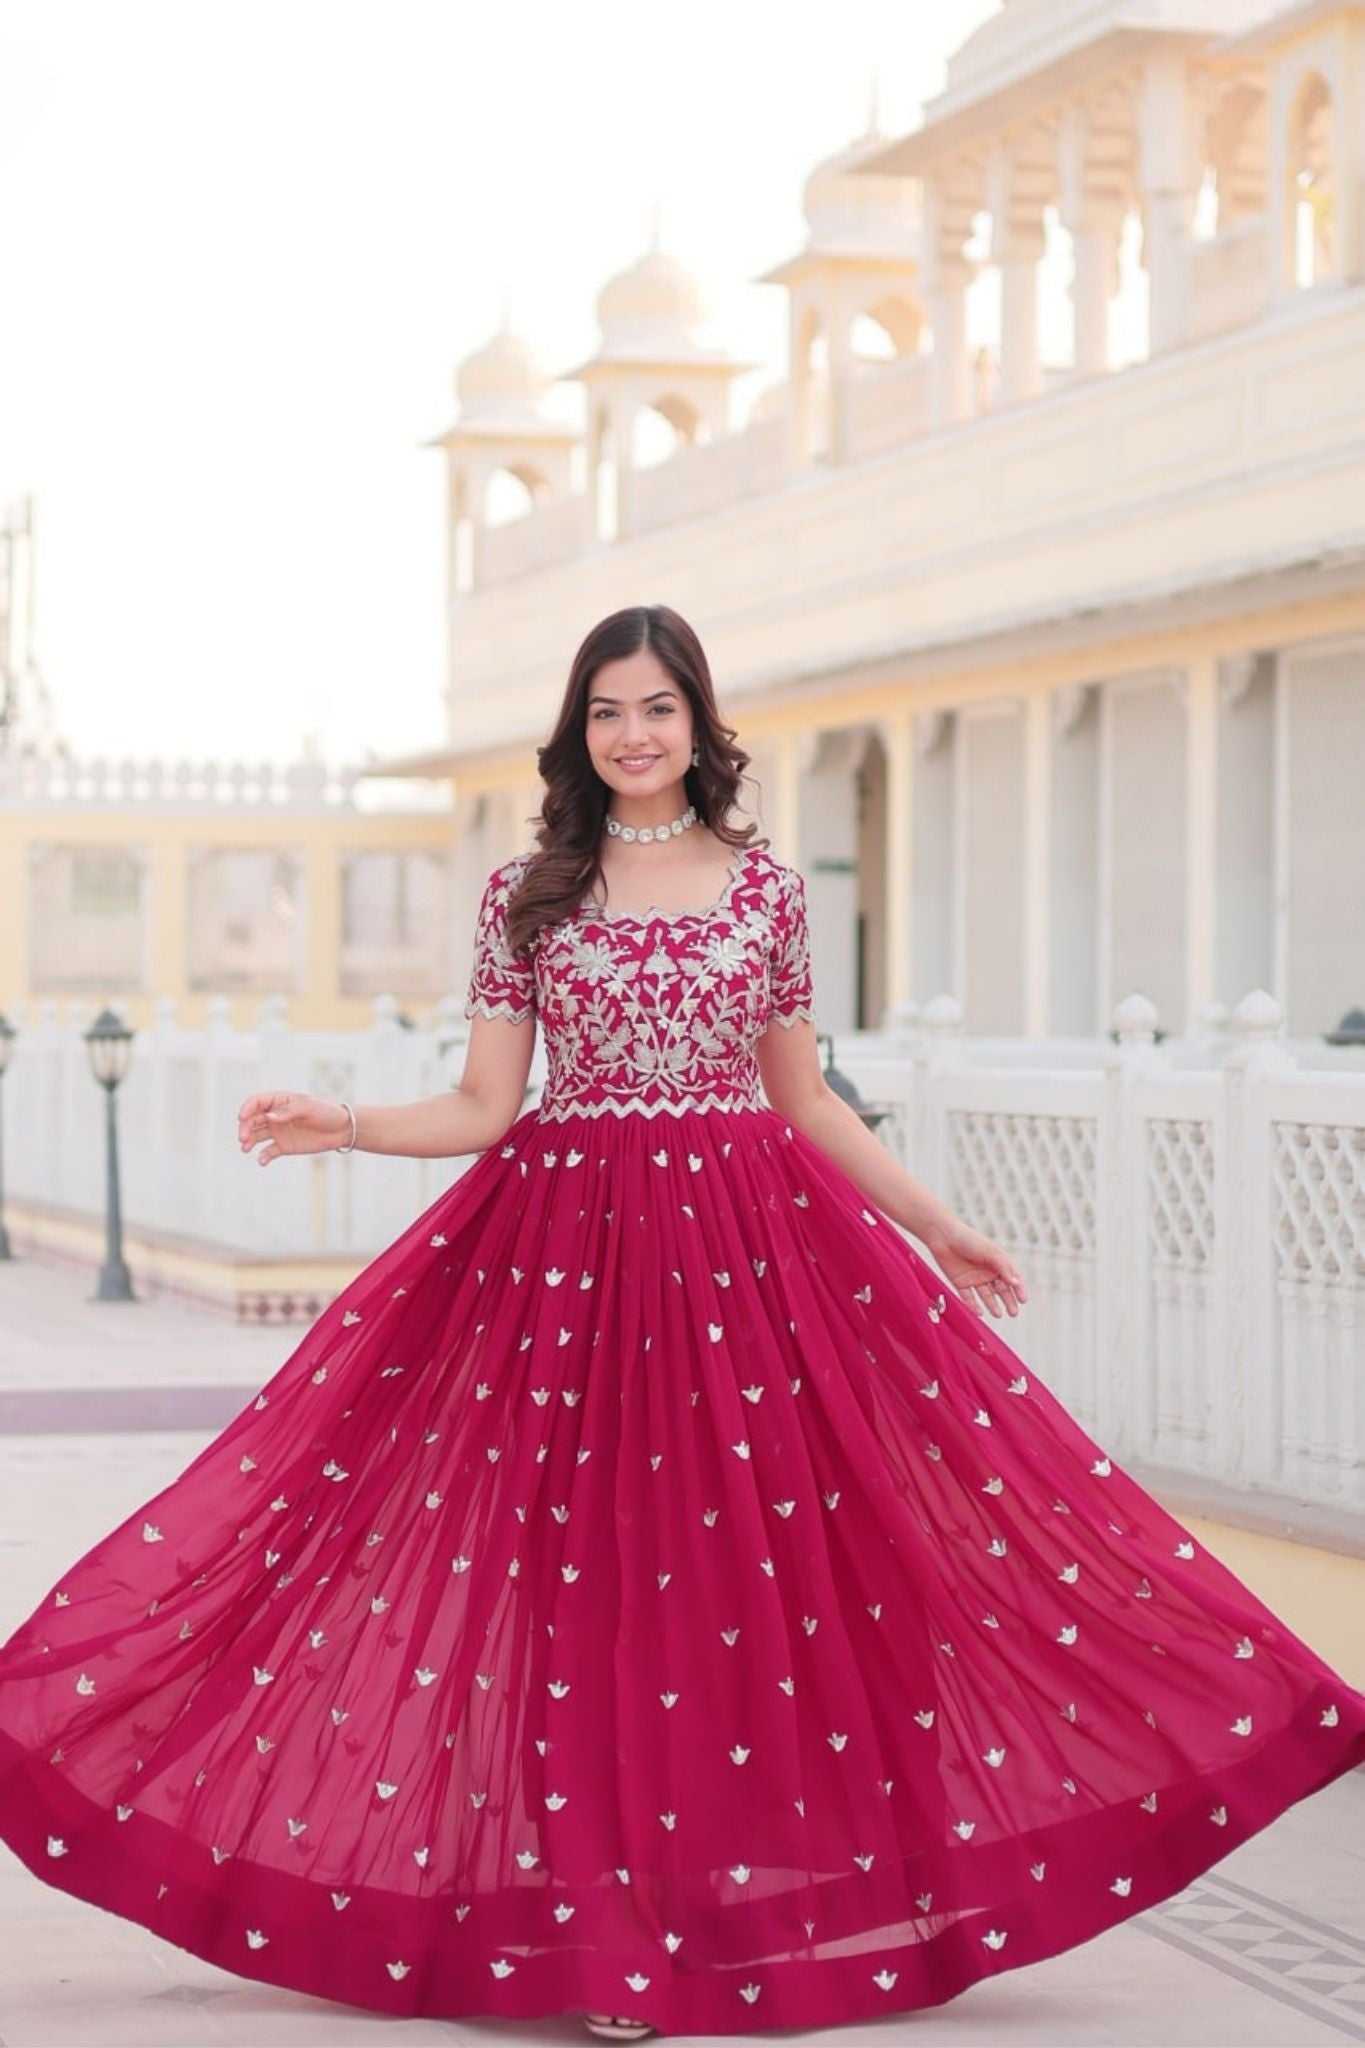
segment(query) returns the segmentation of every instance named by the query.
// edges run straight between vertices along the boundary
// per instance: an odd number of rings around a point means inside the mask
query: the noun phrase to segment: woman
[[[265,1093],[242,1104],[239,1143],[262,1162],[328,1149],[479,1159],[343,1293],[248,1408],[168,1487],[74,1567],[0,1655],[0,1829],[37,1873],[241,1974],[397,2014],[585,2015],[597,2034],[730,2033],[830,2024],[945,2002],[982,1977],[1060,1952],[1173,1893],[1295,1802],[1365,1759],[1365,1703],[1104,1453],[990,1326],[1027,1298],[1013,1260],[905,1173],[826,1086],[817,1059],[802,878],[729,820],[746,756],[719,720],[703,650],[679,615],[658,605],[617,612],[586,637],[540,765],[546,787],[536,846],[489,876],[477,921],[467,1060],[455,1091],[398,1108]],[[535,1110],[521,1109],[538,1016],[545,1031],[549,1081]]]

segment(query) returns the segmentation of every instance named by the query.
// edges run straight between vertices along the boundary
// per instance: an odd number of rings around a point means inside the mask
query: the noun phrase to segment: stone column
[[[875,721],[886,759],[886,877],[885,900],[886,930],[885,1009],[890,1009],[913,999],[914,774],[915,740],[913,705],[905,702]]]
[[[1035,395],[1043,386],[1038,344],[1037,266],[1044,248],[1043,212],[1056,176],[1047,158],[1045,139],[1035,129],[996,146],[988,171],[987,196],[992,218],[991,257],[1001,271],[1001,398],[1006,404]]]
[[[636,420],[642,408],[633,396],[622,395],[613,404],[611,414],[613,437],[616,504],[616,539],[626,539],[633,530],[634,482],[633,436]]]
[[[972,198],[965,189],[951,187],[945,182],[930,179],[924,187],[924,219],[921,282],[929,305],[933,340],[932,371],[932,423],[937,428],[969,419],[971,412],[970,369],[967,351],[965,295],[972,268],[961,252],[971,230]]]
[[[1026,1037],[1045,1037],[1048,1029],[1050,969],[1051,777],[1052,705],[1048,691],[1036,687],[1024,700],[1024,759],[1023,994],[1023,1030]]]
[[[1144,212],[1144,253],[1150,288],[1150,350],[1154,354],[1182,343],[1188,336],[1189,264],[1198,176],[1194,109],[1186,61],[1170,52],[1151,55],[1144,68],[1140,100],[1140,157],[1139,180]]]
[[[1035,395],[1043,388],[1038,346],[1037,265],[1043,252],[1044,239],[1041,221],[1037,223],[1007,223],[993,239],[993,253],[1001,271],[1002,334],[1001,339],[1001,398],[1006,404]]]
[[[829,400],[828,459],[831,464],[846,462],[849,452],[849,413],[850,383],[856,372],[852,340],[853,315],[836,280],[828,302],[828,352]]]
[[[1073,237],[1074,263],[1075,366],[1080,375],[1096,375],[1109,370],[1109,303],[1118,288],[1118,248],[1124,216],[1132,196],[1133,114],[1128,94],[1114,90],[1097,99],[1065,108],[1057,141],[1061,218]]]
[[[1121,212],[1096,206],[1087,210],[1073,229],[1075,275],[1072,289],[1075,313],[1075,364],[1081,375],[1098,375],[1109,370],[1109,304],[1118,289],[1118,246],[1122,220]]]
[[[1218,659],[1206,650],[1191,654],[1185,661],[1182,692],[1186,713],[1186,910],[1185,1019],[1181,1028],[1188,1030],[1201,1005],[1214,1000],[1217,950],[1216,911],[1218,785],[1217,766]]]
[[[802,809],[802,781],[812,766],[819,747],[819,730],[793,726],[782,732],[777,741],[777,763],[772,814],[764,822],[777,857],[791,865],[799,866],[802,853],[801,815]]]
[[[931,394],[933,425],[944,426],[966,420],[971,413],[969,367],[967,348],[965,294],[970,272],[964,264],[950,270],[940,269],[938,284],[930,299],[934,343]]]

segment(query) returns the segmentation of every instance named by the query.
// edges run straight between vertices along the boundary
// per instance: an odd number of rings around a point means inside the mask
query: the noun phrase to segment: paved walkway
[[[824,2048],[859,2042],[886,2048],[1304,2048],[1365,2039],[1365,1773],[1357,1773],[1293,1809],[1180,1895],[1067,1954],[981,1984],[943,2008],[831,2032],[753,2036],[754,2044],[789,2039]],[[285,1358],[302,1333],[289,1329],[244,1329],[169,1303],[91,1304],[88,1276],[27,1263],[0,1268],[0,1641],[26,1616],[76,1556],[174,1477]],[[517,2023],[495,2020],[393,2021],[257,1985],[218,1971],[136,1927],[51,1890],[0,1847],[0,2048],[368,2048],[466,2043],[485,2048],[557,2048],[590,2040],[573,2018]]]

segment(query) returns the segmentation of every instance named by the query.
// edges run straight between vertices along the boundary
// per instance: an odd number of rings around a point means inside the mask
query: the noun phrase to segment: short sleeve
[[[804,878],[794,868],[783,868],[773,914],[773,944],[769,959],[769,994],[770,1020],[788,1027],[801,1019],[814,1022],[812,973]]]
[[[520,877],[522,864],[519,859],[504,865],[489,875],[477,916],[474,937],[474,958],[463,1015],[470,1020],[478,1013],[490,1017],[504,1016],[516,1023],[535,1013],[534,967],[528,956],[510,953],[506,945],[507,907]]]

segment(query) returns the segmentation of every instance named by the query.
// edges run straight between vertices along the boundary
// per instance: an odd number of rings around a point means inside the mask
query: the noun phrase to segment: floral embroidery
[[[744,849],[731,861],[731,880],[713,904],[699,912],[604,913],[593,905],[537,934],[526,957],[511,955],[506,944],[507,911],[531,854],[519,854],[489,875],[476,923],[474,962],[464,1014],[539,1019],[544,1026],[548,1074],[539,1115],[547,1118],[761,1108],[763,1100],[754,1048],[768,1024],[813,1020],[813,989],[804,884],[800,875],[763,849]]]

